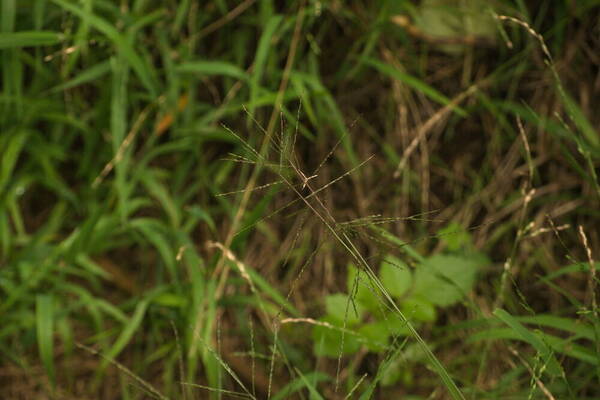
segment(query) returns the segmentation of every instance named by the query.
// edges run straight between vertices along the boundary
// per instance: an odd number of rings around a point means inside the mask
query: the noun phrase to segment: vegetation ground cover
[[[1,0],[0,11],[0,385],[0,398],[101,398],[436,399],[594,399],[600,397],[600,322],[598,315],[599,204],[600,127],[600,1],[568,1],[293,1]]]

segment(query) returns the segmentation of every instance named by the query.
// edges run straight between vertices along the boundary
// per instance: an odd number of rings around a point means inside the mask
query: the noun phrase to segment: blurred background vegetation
[[[600,256],[600,134],[600,1],[448,0],[317,1],[229,0],[0,0],[0,398],[129,399],[153,398],[390,399],[596,399],[600,397],[600,329],[596,270]]]

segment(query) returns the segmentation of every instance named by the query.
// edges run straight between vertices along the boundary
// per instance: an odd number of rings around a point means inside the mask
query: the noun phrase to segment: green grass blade
[[[263,32],[259,41],[254,61],[254,67],[250,81],[250,114],[253,115],[254,109],[254,105],[259,95],[261,80],[263,76],[268,55],[272,49],[272,43],[273,37],[283,18],[279,15],[271,16],[265,25]]]
[[[112,41],[114,45],[127,61],[131,67],[136,73],[142,83],[153,97],[157,97],[158,89],[149,71],[149,67],[137,53],[134,48],[126,38],[111,24],[105,20],[93,14],[88,13],[76,6],[64,0],[51,0],[56,4],[68,11],[76,15],[89,24],[101,32]]]
[[[106,355],[98,371],[97,377],[100,377],[112,359],[115,359],[132,340],[136,332],[140,327],[149,304],[150,299],[148,298],[139,302],[136,307],[132,316],[125,325],[119,336],[106,354]]]
[[[138,218],[131,221],[130,226],[141,233],[147,241],[151,243],[158,251],[164,263],[168,273],[169,278],[173,281],[177,281],[177,271],[175,263],[176,253],[175,255],[173,249],[168,241],[166,233],[167,231],[162,223],[157,220],[149,218]]]
[[[106,61],[97,63],[88,69],[81,72],[77,76],[70,80],[54,87],[49,91],[54,92],[59,92],[68,89],[91,82],[105,75],[111,71],[110,61]]]
[[[62,34],[58,32],[46,31],[21,31],[19,32],[8,32],[0,33],[0,49],[31,47],[54,45],[60,43],[63,38]]]
[[[54,331],[54,312],[53,299],[51,295],[36,295],[36,329],[39,354],[48,375],[54,386],[55,380],[54,355],[53,337]]]
[[[285,386],[277,393],[271,397],[271,400],[283,400],[289,398],[294,393],[300,390],[306,386],[305,381],[313,382],[312,386],[317,383],[331,380],[331,377],[321,372],[315,371],[304,375],[302,374],[290,382]]]
[[[216,76],[227,76],[243,80],[248,80],[248,75],[242,68],[230,63],[222,61],[190,61],[178,65],[175,69],[178,73],[183,73]]]
[[[512,329],[525,341],[532,345],[541,356],[545,363],[547,363],[547,369],[550,374],[557,376],[562,376],[563,374],[562,368],[556,359],[550,347],[538,336],[529,330],[518,321],[511,315],[503,309],[496,309],[493,313],[496,317],[506,324]]]
[[[421,80],[413,76],[403,72],[389,65],[377,60],[368,58],[362,60],[363,62],[379,71],[381,73],[404,83],[410,87],[422,93],[434,101],[445,106],[451,103],[450,99],[434,88]],[[465,110],[458,106],[452,106],[454,112],[462,117],[466,117],[467,113]]]
[[[564,91],[559,91],[562,95],[560,97],[570,117],[588,143],[597,150],[600,146],[600,134],[592,125],[576,102]]]
[[[307,388],[310,394],[310,398],[316,400],[324,400],[324,398],[323,398],[315,387],[313,383],[309,381],[308,377],[303,374],[296,368],[296,373],[298,374],[306,388]]]
[[[7,188],[13,178],[13,172],[18,159],[22,152],[26,143],[29,133],[25,131],[8,131],[4,136],[0,138],[0,151],[2,155],[0,159],[0,204],[1,204]]]

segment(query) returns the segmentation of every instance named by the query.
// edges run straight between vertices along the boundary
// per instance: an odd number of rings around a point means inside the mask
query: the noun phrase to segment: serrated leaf
[[[381,264],[379,272],[379,276],[382,283],[385,288],[392,296],[399,297],[405,294],[412,284],[412,274],[404,262],[393,256],[387,255]]]

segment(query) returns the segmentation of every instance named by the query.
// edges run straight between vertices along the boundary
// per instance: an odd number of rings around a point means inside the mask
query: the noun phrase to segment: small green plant
[[[413,251],[408,252],[415,261],[416,267],[411,267],[399,258],[389,253],[383,257],[378,270],[378,276],[388,294],[395,300],[406,317],[415,327],[436,321],[439,308],[445,308],[460,302],[471,290],[475,284],[478,270],[487,263],[487,258],[481,253],[474,250],[469,233],[457,224],[451,223],[437,233],[446,246],[446,250],[442,253],[424,257]],[[349,263],[347,270],[347,293],[337,293],[329,295],[325,298],[326,314],[320,319],[321,323],[313,328],[314,349],[315,355],[333,358],[358,352],[363,346],[368,352],[383,353],[394,348],[392,340],[410,335],[404,321],[385,306],[375,288],[368,280],[365,273]],[[393,360],[382,378],[382,383],[391,385],[402,378],[406,384],[411,379],[400,366],[404,363]],[[404,362],[417,362],[423,359],[418,348],[408,344],[398,356]]]

